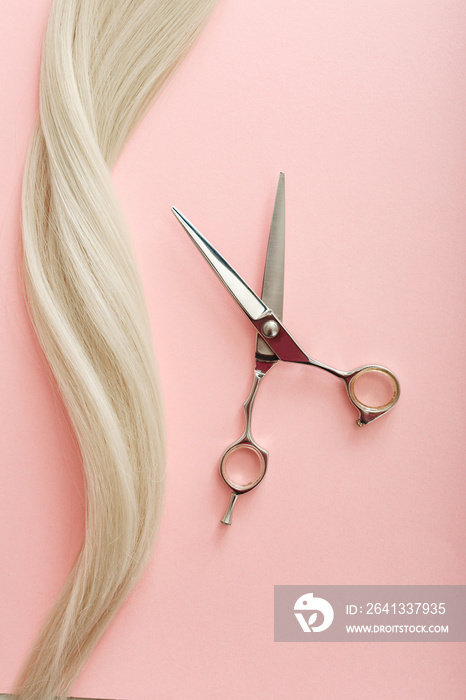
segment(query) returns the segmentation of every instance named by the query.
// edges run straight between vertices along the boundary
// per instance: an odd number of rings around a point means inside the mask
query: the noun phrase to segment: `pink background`
[[[167,503],[156,551],[147,573],[93,654],[74,689],[74,695],[131,700],[315,698],[322,700],[462,700],[466,695],[464,647],[456,644],[273,644],[273,584],[466,584],[464,435],[466,110],[464,45],[466,6],[461,0],[381,0],[331,1],[221,0],[207,29],[124,151],[114,177],[131,229],[147,297],[165,399],[169,444]],[[83,494],[80,462],[60,400],[53,392],[22,301],[18,247],[20,184],[25,152],[36,114],[40,44],[51,0],[16,0],[3,7],[0,43],[1,104],[0,161],[1,231],[0,277],[1,345],[1,616],[0,691],[7,692],[43,618],[71,566],[83,535]],[[258,291],[278,171],[286,172],[287,198],[285,323],[310,355],[345,370],[369,361],[385,364],[397,371],[402,385],[402,398],[390,415],[362,430],[338,380],[303,366],[278,366],[265,380],[257,399],[253,426],[256,439],[270,451],[269,473],[259,489],[238,501],[231,529],[218,524],[229,495],[217,472],[219,455],[242,430],[241,406],[251,382],[255,336],[252,329],[175,221],[169,207],[178,206]]]

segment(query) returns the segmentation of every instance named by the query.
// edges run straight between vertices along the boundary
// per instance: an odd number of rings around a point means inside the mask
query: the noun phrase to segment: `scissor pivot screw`
[[[262,326],[262,332],[265,336],[269,338],[273,338],[277,336],[279,332],[279,327],[276,322],[272,320],[267,320]]]

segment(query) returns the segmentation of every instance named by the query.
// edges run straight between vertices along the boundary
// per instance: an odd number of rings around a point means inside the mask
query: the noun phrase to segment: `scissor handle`
[[[230,501],[226,512],[221,521],[224,524],[231,525],[232,511],[238,495],[246,493],[252,490],[261,482],[265,475],[267,469],[268,459],[268,452],[257,444],[250,435],[244,434],[241,438],[226,449],[222,456],[220,463],[220,473],[224,481],[232,490]],[[228,472],[227,463],[232,454],[240,450],[250,450],[257,456],[259,463],[259,471],[256,478],[246,483],[238,483]]]
[[[359,419],[356,421],[359,426],[366,424],[378,418],[391,410],[398,400],[400,395],[400,384],[395,374],[389,369],[380,365],[365,365],[354,370],[340,375],[345,384],[349,398],[359,413]],[[370,372],[377,373],[388,378],[391,383],[393,392],[391,397],[385,404],[374,406],[368,405],[358,398],[356,384],[358,379],[363,375]]]
[[[253,405],[261,381],[270,367],[267,369],[261,369],[256,367],[254,371],[253,383],[249,394],[243,405],[246,425],[243,435],[235,442],[226,449],[221,458],[220,463],[220,473],[224,481],[232,490],[229,506],[221,522],[228,525],[231,524],[232,511],[238,496],[251,490],[257,486],[265,476],[268,460],[268,452],[255,442],[252,436],[251,429],[251,422]],[[228,472],[227,463],[232,454],[239,450],[244,450],[246,449],[252,451],[257,457],[259,461],[259,469],[258,476],[247,483],[238,483]]]
[[[243,436],[240,439],[227,448],[223,454],[220,463],[220,473],[224,481],[233,491],[239,495],[248,492],[257,486],[264,477],[267,468],[268,460],[268,452],[257,444],[253,439],[247,436]],[[252,451],[258,457],[260,468],[258,475],[255,479],[247,483],[242,484],[237,482],[228,474],[227,463],[230,456],[237,451],[246,449]]]

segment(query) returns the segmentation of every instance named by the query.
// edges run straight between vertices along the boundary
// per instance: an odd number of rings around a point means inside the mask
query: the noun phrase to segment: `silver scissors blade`
[[[284,175],[282,171],[279,176],[269,236],[264,273],[261,297],[263,301],[274,313],[277,318],[282,320],[283,312],[284,277],[285,235],[285,180]],[[276,357],[276,355],[258,333],[256,345],[256,358],[262,360],[261,356]]]
[[[264,303],[220,254],[188,220],[173,206],[172,211],[186,231],[194,243],[227,289],[236,301],[251,320],[258,320],[268,309]]]

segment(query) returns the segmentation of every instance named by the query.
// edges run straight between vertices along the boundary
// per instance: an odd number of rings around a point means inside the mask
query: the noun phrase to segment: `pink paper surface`
[[[466,127],[464,40],[466,5],[459,0],[322,2],[221,0],[206,30],[126,147],[113,176],[129,223],[147,298],[166,406],[169,464],[166,509],[154,556],[144,577],[99,644],[77,682],[73,695],[131,700],[316,698],[323,700],[462,700],[466,695],[464,649],[462,644],[274,644],[273,639],[273,585],[278,584],[466,584],[464,431]],[[6,693],[78,551],[83,533],[83,490],[80,459],[69,424],[28,321],[21,290],[19,202],[24,157],[37,110],[40,47],[50,0],[18,0],[3,7],[0,45],[1,349],[1,616],[0,691]],[[217,471],[220,454],[243,430],[242,404],[251,384],[255,336],[246,319],[202,259],[169,211],[174,204],[193,221],[240,273],[259,292],[278,171],[286,173],[287,243],[284,323],[311,356],[345,370],[367,362],[386,364],[400,376],[401,401],[389,415],[362,430],[355,425],[356,413],[336,378],[305,366],[278,365],[264,381],[255,404],[253,435],[270,453],[269,471],[260,488],[238,500],[231,529],[218,523],[230,496]]]

